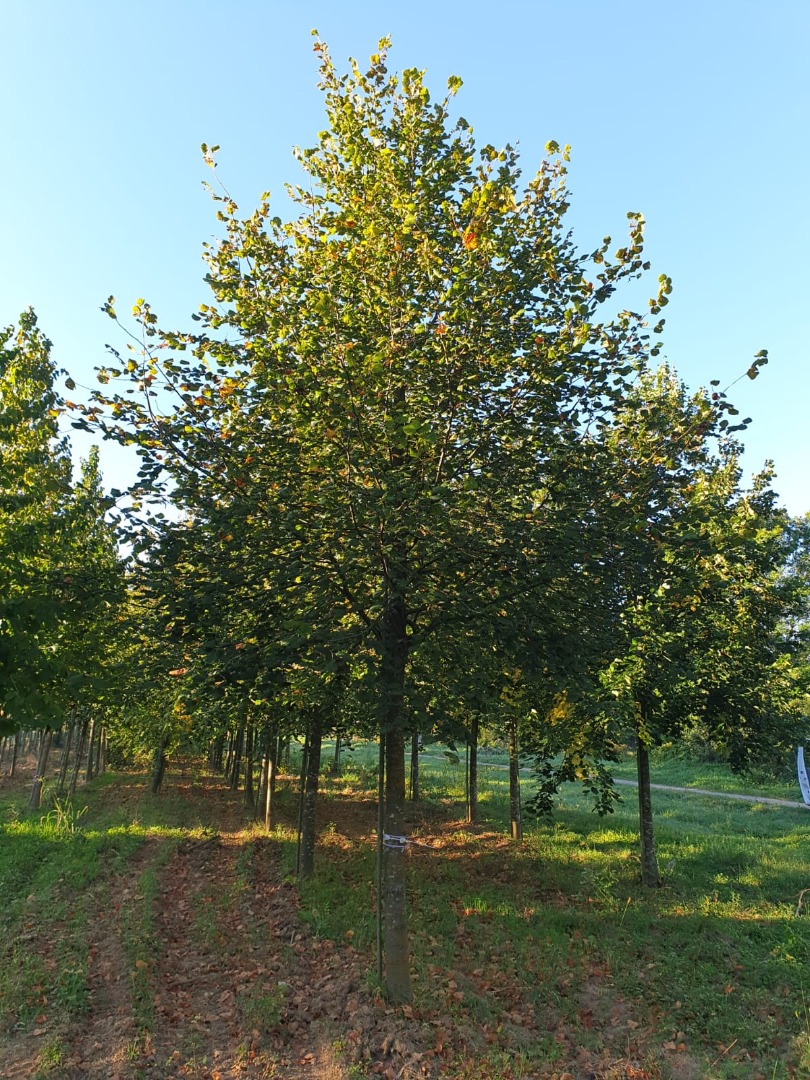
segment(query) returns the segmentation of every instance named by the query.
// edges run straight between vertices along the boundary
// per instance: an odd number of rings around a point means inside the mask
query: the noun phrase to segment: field
[[[102,1080],[181,1077],[403,1077],[682,1080],[774,1079],[810,1075],[810,871],[810,817],[802,810],[655,791],[657,841],[664,888],[645,893],[638,882],[633,791],[614,815],[600,820],[575,790],[565,791],[553,822],[527,822],[525,841],[515,846],[507,837],[506,772],[482,767],[479,826],[463,821],[463,768],[430,747],[422,757],[422,801],[410,807],[409,834],[421,842],[408,848],[415,998],[412,1006],[394,1010],[384,1003],[374,973],[374,747],[361,747],[344,757],[340,776],[325,773],[315,880],[299,887],[294,879],[296,799],[292,776],[281,784],[279,824],[269,836],[248,820],[239,796],[192,760],[172,763],[163,794],[153,799],[139,773],[107,773],[49,812],[26,815],[24,784],[0,781],[0,1077]],[[739,782],[719,768],[657,761],[656,782],[739,790]],[[758,793],[798,799],[790,788],[757,786]]]

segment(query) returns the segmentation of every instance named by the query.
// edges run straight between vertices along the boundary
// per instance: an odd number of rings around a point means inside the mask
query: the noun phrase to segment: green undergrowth
[[[654,792],[656,834],[663,888],[645,891],[640,884],[636,809],[631,797],[601,820],[575,787],[564,790],[553,822],[525,821],[525,842],[512,845],[508,837],[508,779],[505,772],[482,772],[479,826],[463,825],[463,765],[430,759],[430,750],[422,760],[423,803],[410,809],[410,834],[423,843],[408,850],[415,1003],[428,1014],[445,1015],[464,1029],[488,1065],[468,1075],[496,1075],[498,1053],[521,1054],[528,1075],[539,1075],[583,1047],[598,1060],[634,1061],[652,1077],[688,1075],[722,1079],[810,1075],[810,861],[810,820],[803,810]],[[351,838],[332,828],[321,834],[317,877],[300,888],[306,916],[317,932],[367,950],[371,964],[375,938],[373,891],[375,857],[373,835]],[[340,784],[366,779],[366,766],[348,763],[340,781],[326,780],[325,799]],[[458,1059],[453,1066],[461,1076],[470,1064]],[[294,858],[294,837],[288,837],[288,860]]]

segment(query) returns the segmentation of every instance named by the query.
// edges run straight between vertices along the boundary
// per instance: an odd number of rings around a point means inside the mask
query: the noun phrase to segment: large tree
[[[288,223],[271,216],[268,199],[244,219],[228,194],[216,195],[227,235],[206,254],[213,302],[201,306],[198,334],[161,332],[148,304],[135,305],[144,343],[101,373],[101,379],[130,378],[143,395],[99,392],[89,419],[141,449],[145,490],[170,485],[176,499],[208,519],[239,504],[247,570],[284,613],[280,627],[291,648],[335,657],[372,650],[380,732],[386,745],[385,834],[403,836],[404,754],[411,659],[428,640],[498,623],[498,639],[515,645],[529,610],[538,622],[555,623],[567,582],[588,560],[588,530],[579,513],[588,502],[571,467],[589,427],[604,421],[647,354],[645,319],[612,302],[617,287],[643,273],[642,218],[631,213],[629,241],[608,258],[609,240],[589,257],[576,251],[566,227],[566,154],[552,143],[538,174],[523,187],[515,149],[476,148],[468,122],[450,119],[450,103],[461,82],[451,78],[448,97],[432,102],[419,70],[388,74],[385,40],[367,69],[337,74],[322,42],[316,41],[328,122],[315,147],[296,153],[307,179],[289,190],[300,214]],[[403,843],[386,841],[384,876],[386,984],[394,1002],[410,998]],[[670,284],[663,278],[651,311],[658,313]]]

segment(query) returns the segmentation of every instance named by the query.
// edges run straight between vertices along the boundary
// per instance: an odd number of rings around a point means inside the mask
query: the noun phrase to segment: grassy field
[[[683,787],[693,787],[729,793],[759,794],[767,797],[801,801],[801,794],[795,773],[793,759],[789,763],[790,779],[780,780],[768,775],[735,774],[723,763],[693,761],[682,757],[669,750],[654,750],[651,754],[652,781],[659,784]],[[636,759],[633,751],[627,749],[618,763],[611,763],[608,767],[615,779],[636,781]],[[482,747],[479,751],[479,764],[485,768],[489,765],[508,765],[508,755],[506,750],[493,747]],[[422,755],[429,757],[445,754],[447,748],[440,744],[432,744],[425,747]],[[361,746],[357,748],[363,758],[371,753]],[[528,770],[532,761],[527,758],[522,760]],[[455,752],[463,758],[463,748]]]
[[[479,826],[463,822],[463,769],[428,749],[422,763],[423,800],[409,808],[408,832],[422,842],[408,851],[415,1000],[405,1010],[387,1008],[374,981],[374,746],[344,755],[341,776],[324,775],[316,880],[296,887],[293,778],[281,785],[279,825],[268,839],[245,819],[239,798],[194,765],[169,773],[165,794],[151,799],[142,775],[106,774],[81,791],[74,804],[28,816],[22,789],[0,784],[0,1073],[5,1078],[298,1076],[351,1077],[386,1075],[480,1078],[739,1080],[810,1076],[810,891],[810,821],[805,811],[655,792],[656,830],[664,887],[647,893],[639,885],[633,792],[610,818],[597,818],[574,788],[564,791],[554,822],[527,822],[526,839],[516,846],[507,839],[506,772],[482,769]],[[677,778],[659,764],[654,781],[723,789],[723,777],[680,764]],[[104,1063],[89,1065],[106,1041]]]

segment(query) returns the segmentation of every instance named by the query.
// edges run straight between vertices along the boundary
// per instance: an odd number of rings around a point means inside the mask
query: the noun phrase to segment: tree
[[[228,194],[216,196],[227,237],[208,251],[208,276],[215,302],[201,306],[199,334],[161,332],[149,304],[136,304],[143,344],[99,374],[102,380],[130,379],[143,396],[98,392],[87,421],[140,448],[144,493],[168,491],[193,514],[241,505],[255,541],[241,534],[247,552],[265,552],[258,574],[279,603],[289,656],[303,648],[343,657],[370,648],[374,653],[378,724],[386,746],[385,833],[397,839],[403,830],[409,673],[414,655],[431,639],[500,622],[516,641],[530,600],[543,618],[556,609],[565,573],[588,553],[561,541],[586,536],[571,508],[581,505],[568,468],[585,429],[604,420],[647,355],[644,317],[627,311],[601,317],[619,286],[643,273],[642,217],[631,213],[629,242],[608,259],[609,240],[590,257],[577,253],[565,226],[567,153],[549,143],[549,159],[523,189],[515,149],[475,148],[469,123],[449,120],[450,100],[462,83],[451,78],[448,97],[433,104],[418,70],[389,75],[384,40],[368,69],[337,75],[323,42],[316,41],[328,122],[315,147],[296,154],[308,181],[290,190],[301,216],[287,224],[271,216],[268,199],[244,220]],[[410,998],[403,845],[395,839],[386,843],[384,880],[386,984],[393,1002]],[[651,311],[660,312],[670,284],[663,278]]]
[[[35,726],[53,719],[55,711],[52,693],[59,679],[59,655],[55,647],[66,591],[70,586],[64,575],[64,558],[69,534],[70,463],[65,442],[59,438],[58,419],[62,403],[54,387],[56,369],[50,357],[51,345],[39,329],[32,310],[20,316],[19,328],[8,327],[0,333],[0,735],[16,730],[22,722]]]
[[[602,675],[603,687],[614,699],[619,716],[634,734],[637,758],[642,880],[648,887],[659,884],[653,829],[649,749],[662,741],[680,736],[698,715],[718,739],[725,728],[733,739],[743,734],[750,752],[755,742],[775,737],[773,718],[762,699],[777,700],[777,650],[774,631],[783,609],[778,587],[784,518],[777,508],[765,474],[750,493],[739,493],[739,445],[722,436],[728,427],[706,391],[688,398],[684,387],[666,367],[642,378],[607,439],[616,464],[617,537],[622,538],[617,560],[618,617],[612,656]]]

